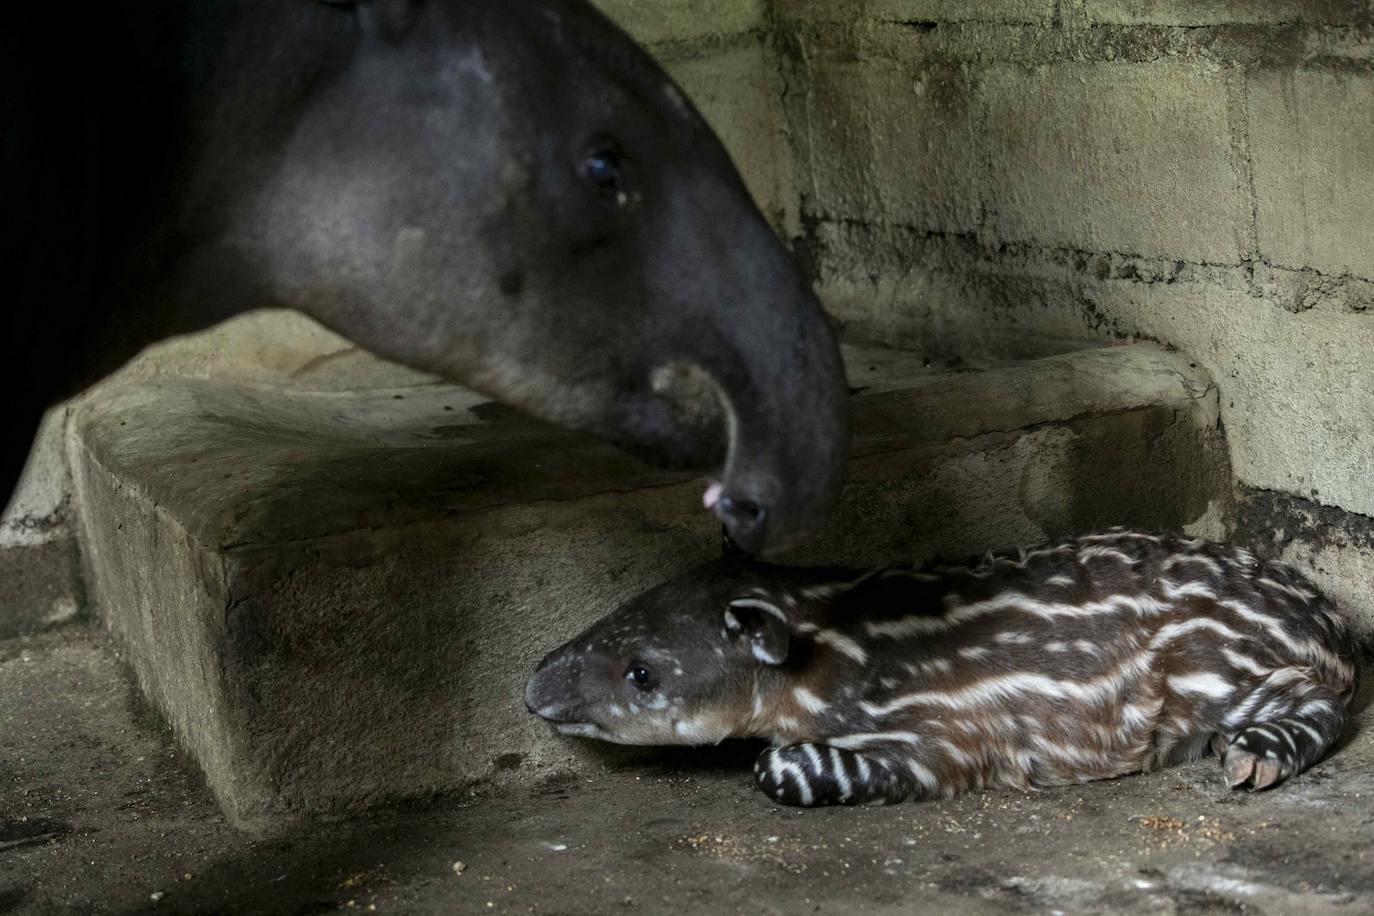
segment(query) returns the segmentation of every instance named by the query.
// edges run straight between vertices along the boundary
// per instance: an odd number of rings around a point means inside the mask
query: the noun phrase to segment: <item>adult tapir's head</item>
[[[367,0],[332,11],[357,21],[353,53],[313,89],[258,212],[277,285],[295,304],[374,351],[463,383],[558,423],[593,431],[663,464],[714,469],[706,498],[739,545],[752,551],[781,546],[821,519],[837,488],[847,444],[847,391],[836,343],[815,297],[752,201],[721,143],[665,73],[621,31],[582,0]]]

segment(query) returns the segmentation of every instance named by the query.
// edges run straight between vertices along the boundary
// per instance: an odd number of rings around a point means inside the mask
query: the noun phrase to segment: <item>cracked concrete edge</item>
[[[254,811],[239,804],[239,799],[261,795],[267,788],[245,784],[244,752],[239,738],[247,721],[242,708],[229,700],[225,687],[227,658],[215,650],[215,636],[227,626],[215,594],[224,592],[225,565],[189,535],[174,516],[96,462],[80,460],[78,436],[69,430],[67,437],[76,499],[84,508],[78,520],[82,577],[92,596],[92,613],[125,650],[121,653],[145,697],[166,720],[182,747],[194,756],[229,818],[249,830],[263,826]],[[133,613],[124,615],[109,613],[112,606],[128,607]],[[187,697],[203,698],[203,705],[185,704]],[[171,613],[156,613],[159,600],[167,605]],[[173,593],[162,594],[159,588],[173,582]]]
[[[288,397],[213,382],[122,386],[74,411],[70,443],[72,464],[97,462],[155,504],[165,505],[199,543],[212,549],[261,547],[348,533],[363,515],[369,527],[405,525],[519,505],[686,482],[696,475],[654,470],[605,445],[551,429],[541,435],[542,457],[532,463],[524,443],[532,422],[513,418],[463,428],[488,440],[457,446],[382,429],[362,438],[348,416],[371,416],[367,395]],[[904,383],[884,375],[881,351],[847,350],[858,362],[851,377],[869,378],[873,388],[854,397],[854,457],[1121,412],[1148,406],[1187,412],[1198,428],[1217,425],[1217,393],[1206,373],[1183,357],[1147,344],[1088,350],[973,372],[919,372]],[[446,409],[462,390],[437,385],[404,402],[419,427],[461,421],[465,413]],[[375,458],[373,444],[423,446],[398,461],[367,472]],[[317,432],[319,440],[284,447],[272,435],[274,429]],[[326,464],[336,468],[323,488],[309,481],[308,469]],[[178,431],[176,435],[147,431],[151,418]],[[592,464],[605,469],[600,477],[577,470]],[[372,395],[385,405],[397,404],[387,392]],[[348,483],[371,473],[373,487]],[[260,456],[249,468],[242,459],[253,450]],[[399,493],[413,493],[403,506],[393,505]],[[244,418],[227,425],[216,416]]]
[[[1260,554],[1288,563],[1303,572],[1333,598],[1365,641],[1366,651],[1374,651],[1374,518],[1280,491],[1241,486],[1237,488],[1236,538]]]

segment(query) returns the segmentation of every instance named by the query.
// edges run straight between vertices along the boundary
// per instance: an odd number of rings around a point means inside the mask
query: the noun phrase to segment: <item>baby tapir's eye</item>
[[[652,672],[642,664],[635,663],[627,671],[625,677],[639,689],[645,691],[653,689],[657,682]]]

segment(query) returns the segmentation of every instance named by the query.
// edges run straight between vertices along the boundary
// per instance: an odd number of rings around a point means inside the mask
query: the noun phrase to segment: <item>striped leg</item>
[[[841,804],[882,804],[900,802],[912,794],[913,786],[877,758],[852,751],[815,743],[800,743],[778,748],[770,748],[761,753],[755,764],[755,783],[759,789],[780,804],[808,807]]]
[[[1305,693],[1279,713],[1252,721],[1227,738],[1222,761],[1228,784],[1233,788],[1266,789],[1304,771],[1318,761],[1338,739],[1345,724],[1346,708],[1341,698],[1331,691],[1319,688]]]

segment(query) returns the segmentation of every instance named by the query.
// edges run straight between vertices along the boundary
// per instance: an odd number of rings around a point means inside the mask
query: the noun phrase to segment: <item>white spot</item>
[[[751,654],[757,660],[765,664],[772,665],[779,665],[784,659],[780,656],[763,645],[762,643],[756,641],[751,643]]]
[[[801,804],[807,807],[811,806],[814,800],[814,794],[808,778],[804,772],[798,767],[788,764],[789,771],[793,776],[798,786]]]
[[[796,687],[793,692],[793,696],[802,707],[812,714],[819,714],[825,711],[830,704],[805,687]]]
[[[1192,582],[1176,583],[1166,580],[1161,580],[1160,586],[1165,597],[1172,601],[1177,601],[1185,598],[1194,597],[1206,600],[1213,601],[1217,598],[1215,591],[1204,584],[1199,582]]]
[[[768,601],[756,598],[736,598],[729,603],[730,608],[750,608],[759,610],[769,614],[786,623],[787,619],[783,611],[774,604]]]
[[[1276,590],[1304,601],[1309,601],[1317,597],[1316,593],[1306,589],[1282,583],[1267,577],[1261,577],[1256,580],[1257,584]]]
[[[1224,658],[1234,667],[1245,671],[1258,677],[1266,676],[1273,670],[1262,665],[1251,657],[1235,651],[1228,647],[1223,646],[1220,651]]]
[[[803,751],[812,767],[812,771],[818,775],[822,774],[824,766],[817,749],[814,744],[808,743],[801,746]]]
[[[688,719],[676,719],[673,724],[673,729],[675,734],[690,741],[705,743],[714,740],[714,735],[706,724]]]
[[[597,738],[601,737],[603,733],[597,725],[590,723],[555,723],[555,730],[561,735],[576,737]]]
[[[1211,558],[1199,555],[1175,555],[1167,560],[1163,565],[1164,571],[1169,571],[1184,563],[1191,563],[1203,566],[1211,573],[1216,576],[1222,576],[1224,571],[1221,565]]]
[[[895,620],[865,623],[864,627],[869,636],[898,639],[907,637],[940,633],[950,629],[950,625],[943,617],[928,615],[909,615]]]
[[[836,630],[826,629],[816,634],[815,641],[829,646],[859,664],[867,663],[868,653],[852,638]]]
[[[1208,617],[1196,617],[1177,623],[1170,623],[1166,626],[1162,626],[1150,641],[1151,650],[1158,650],[1179,637],[1200,630],[1211,630],[1229,640],[1245,639],[1241,633],[1237,633],[1224,623]]]
[[[847,801],[852,795],[852,783],[841,758],[839,750],[832,746],[829,750],[832,774],[841,790],[840,801]]]
[[[836,747],[848,750],[857,750],[876,744],[882,744],[901,743],[915,746],[923,743],[924,738],[916,733],[908,731],[890,731],[886,732],[863,733],[840,736],[828,739],[828,743]]]
[[[1090,559],[1097,558],[1112,559],[1130,565],[1134,564],[1135,560],[1121,550],[1107,546],[1094,545],[1080,549],[1078,556],[1082,559]]]
[[[1168,678],[1169,688],[1177,693],[1203,695],[1213,699],[1224,699],[1234,694],[1235,686],[1217,674],[1210,672],[1201,672],[1187,675],[1175,675]]]
[[[916,760],[907,760],[907,767],[918,782],[929,792],[935,792],[939,787],[939,780],[931,770]]]

